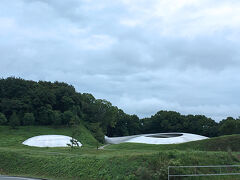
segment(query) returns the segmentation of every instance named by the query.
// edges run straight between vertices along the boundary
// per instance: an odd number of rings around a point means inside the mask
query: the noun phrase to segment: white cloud
[[[91,36],[85,39],[79,40],[80,46],[82,49],[93,50],[103,50],[112,46],[117,40],[114,38],[107,35],[91,35]]]
[[[8,31],[12,29],[13,27],[14,29],[15,23],[15,22],[13,18],[10,18],[0,17],[0,28],[1,32],[4,31]]]
[[[137,19],[130,19],[124,18],[126,19],[121,19],[120,22],[120,24],[131,27],[135,27],[139,25],[141,25],[141,21]]]
[[[162,109],[178,111],[185,114],[205,114],[218,120],[227,116],[238,116],[238,110],[240,105],[238,92],[240,79],[237,75],[240,70],[239,36],[240,20],[240,2],[236,0],[211,1],[207,0],[160,0],[122,0],[114,1],[106,0],[102,1],[80,0],[54,0],[50,1],[44,0],[33,1],[29,0],[1,0],[0,5],[0,73],[0,77],[19,76],[23,78],[37,80],[63,81],[75,85],[78,91],[92,93],[98,98],[107,99],[129,113],[136,113],[142,117],[151,115]]]

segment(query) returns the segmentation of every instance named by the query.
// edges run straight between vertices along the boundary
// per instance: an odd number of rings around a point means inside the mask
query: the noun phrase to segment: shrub
[[[152,172],[148,169],[145,167],[139,167],[136,172],[137,179],[142,180],[152,180],[153,179],[152,174]]]

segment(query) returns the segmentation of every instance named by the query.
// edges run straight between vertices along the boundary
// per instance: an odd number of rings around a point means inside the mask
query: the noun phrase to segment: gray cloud
[[[169,110],[175,110],[185,114],[204,114],[218,120],[230,116],[236,117],[240,114],[238,110],[240,106],[238,92],[240,79],[237,75],[240,69],[239,50],[240,46],[239,35],[240,24],[239,17],[240,2],[234,0],[212,1],[203,0],[195,1],[184,0],[180,3],[176,0],[171,1],[164,0],[160,1],[154,0],[149,1],[143,0],[94,1],[90,0],[50,0],[14,0],[10,1],[2,0],[0,4],[0,77],[15,76],[33,80],[64,81],[75,86],[78,91],[92,93],[98,98],[104,98],[131,114],[135,113],[141,117],[149,116],[162,109]]]

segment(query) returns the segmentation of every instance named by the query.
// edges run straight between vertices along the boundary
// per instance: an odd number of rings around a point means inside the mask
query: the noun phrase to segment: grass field
[[[76,138],[83,144],[83,147],[74,149],[68,148],[44,148],[30,147],[20,144],[26,139],[33,136],[47,134],[58,134],[71,136],[72,132],[70,128],[34,127],[21,127],[17,130],[9,129],[9,127],[0,126],[0,174],[34,177],[38,177],[56,180],[75,179],[163,179],[167,179],[167,167],[170,165],[213,165],[240,164],[239,158],[240,146],[239,135],[227,136],[182,144],[172,145],[151,145],[127,143],[107,146],[104,150],[97,150],[97,142],[88,130],[83,126],[79,127],[80,132]],[[208,178],[185,178],[188,179],[220,179],[219,177],[212,177]],[[221,179],[239,179],[240,177],[222,177]]]

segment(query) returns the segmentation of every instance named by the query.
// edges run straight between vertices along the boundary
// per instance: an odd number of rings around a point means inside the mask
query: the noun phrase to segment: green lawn
[[[239,137],[239,135],[231,136],[227,136],[194,142],[175,145],[155,145],[135,144],[127,143],[107,146],[105,150],[97,150],[96,145],[96,141],[89,131],[83,126],[79,127],[81,133],[78,134],[77,138],[83,145],[83,147],[74,149],[68,148],[44,148],[30,147],[20,144],[26,139],[33,136],[47,134],[58,134],[71,136],[72,133],[70,128],[34,127],[21,127],[16,130],[9,129],[9,127],[0,127],[0,174],[46,178],[55,180],[78,179],[163,179],[167,179],[167,167],[170,165],[213,165],[240,164],[238,149],[239,143],[234,139]],[[222,179],[234,179],[234,177],[222,177]],[[219,177],[212,177],[208,179],[219,179]],[[238,144],[232,145],[233,142]]]

